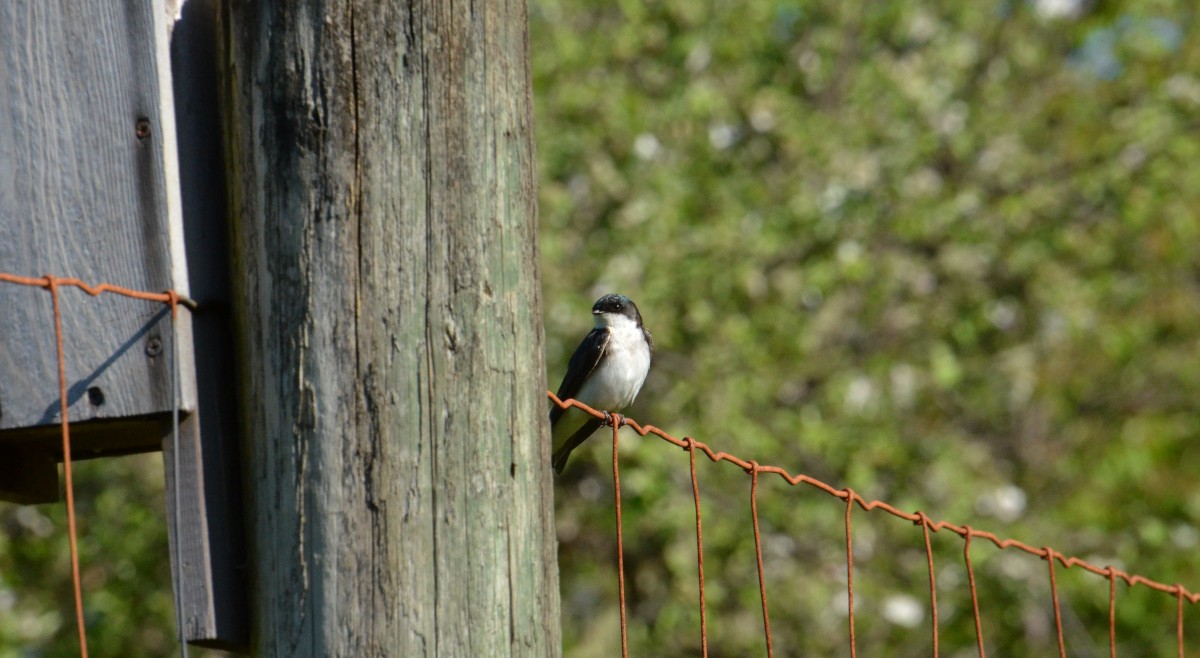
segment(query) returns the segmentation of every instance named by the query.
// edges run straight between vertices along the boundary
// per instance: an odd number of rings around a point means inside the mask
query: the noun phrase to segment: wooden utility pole
[[[238,336],[242,377],[254,653],[269,656],[552,656],[560,654],[558,591],[548,444],[546,438],[528,34],[525,2],[300,1],[281,3],[229,0],[222,12],[229,119],[227,123]]]

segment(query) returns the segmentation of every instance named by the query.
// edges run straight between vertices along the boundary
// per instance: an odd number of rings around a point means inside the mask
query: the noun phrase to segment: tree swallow
[[[633,301],[623,295],[609,294],[598,299],[592,309],[595,327],[583,340],[570,359],[567,372],[556,394],[562,400],[573,398],[597,410],[618,411],[633,403],[649,370],[653,346],[652,335],[643,327],[641,315]],[[592,434],[603,422],[573,407],[565,410],[553,404],[549,414],[554,443],[560,447],[554,452],[552,462],[556,473],[561,473],[571,452]]]

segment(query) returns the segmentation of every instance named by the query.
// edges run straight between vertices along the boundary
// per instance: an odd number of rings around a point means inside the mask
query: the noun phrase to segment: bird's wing
[[[557,392],[557,397],[562,400],[575,397],[592,373],[606,356],[611,334],[607,328],[598,328],[592,330],[579,345],[569,361],[568,369]],[[550,412],[551,426],[555,424],[566,410],[554,405]]]

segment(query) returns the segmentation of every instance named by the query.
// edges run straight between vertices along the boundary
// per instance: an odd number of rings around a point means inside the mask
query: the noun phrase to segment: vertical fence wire
[[[1110,658],[1116,658],[1117,654],[1116,645],[1116,620],[1115,616],[1116,600],[1116,571],[1114,567],[1108,566],[1106,570],[1109,583],[1109,598],[1108,619],[1109,625],[1108,632]]]
[[[622,424],[620,415],[613,414],[608,417],[612,428],[612,466],[614,486],[614,495],[618,570],[618,582],[620,614],[620,630],[622,654],[622,658],[628,658],[627,623],[625,589],[625,578],[623,552],[623,539],[621,505],[621,492],[619,476],[619,462],[618,447],[619,431]]]
[[[751,507],[753,531],[754,537],[763,622],[764,633],[767,653],[768,658],[773,658],[772,636],[771,636],[762,552],[762,546],[757,507],[758,463],[751,461],[748,468],[751,478]]]
[[[702,657],[707,658],[708,652],[704,566],[701,503],[696,471],[695,450],[695,440],[690,437],[684,437],[688,442],[689,464],[695,510],[697,553],[698,589]]]
[[[930,592],[931,626],[932,634],[932,652],[933,658],[938,658],[939,652],[938,613],[936,582],[933,554],[930,540],[929,519],[923,512],[917,512],[922,531],[927,560]]]
[[[1060,658],[1066,658],[1065,644],[1063,630],[1062,619],[1059,600],[1054,562],[1055,558],[1055,552],[1049,547],[1045,547],[1045,558],[1048,564],[1051,595],[1052,600],[1058,650]]]
[[[51,296],[53,309],[60,402],[61,429],[69,546],[72,574],[76,620],[81,654],[82,658],[87,658],[88,654],[85,621],[83,611],[82,592],[77,541],[77,530],[73,488],[73,482],[67,389],[61,307],[60,303],[59,282],[55,277],[47,275],[45,279]]]
[[[855,500],[855,494],[851,488],[844,489],[846,500],[846,506],[844,519],[845,527],[846,562],[847,570],[847,596],[849,636],[851,658],[857,658],[855,626],[853,563],[852,533],[851,524],[851,514]]]
[[[979,658],[986,658],[981,619],[978,600],[975,576],[970,557],[970,548],[973,531],[969,526],[964,526],[965,531],[964,554],[964,560],[968,576],[969,587],[972,604],[978,652]]]
[[[1176,629],[1178,653],[1179,658],[1185,658],[1184,629],[1184,608],[1185,590],[1181,584],[1177,584],[1177,614]]]

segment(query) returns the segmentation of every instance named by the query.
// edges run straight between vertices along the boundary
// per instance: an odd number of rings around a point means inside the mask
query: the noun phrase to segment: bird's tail
[[[556,474],[562,474],[570,454],[574,448],[581,444],[585,437],[581,438],[571,437],[553,453],[552,460],[552,464]]]
[[[593,432],[600,427],[601,421],[590,417],[581,427],[565,440],[559,448],[552,454],[552,464],[556,474],[561,474],[572,451],[590,437]]]

